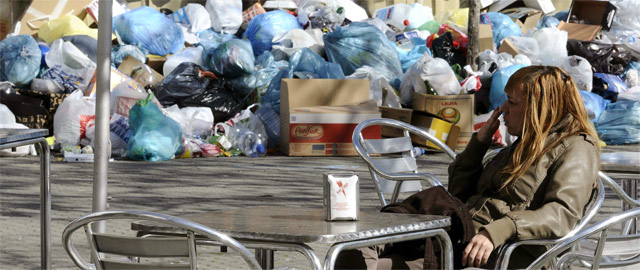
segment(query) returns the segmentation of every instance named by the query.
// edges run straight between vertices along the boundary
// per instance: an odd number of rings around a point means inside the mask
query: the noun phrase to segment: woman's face
[[[516,84],[515,86],[505,90],[508,100],[502,105],[502,109],[504,116],[505,124],[509,133],[509,134],[520,137],[522,133],[524,120],[524,112],[526,104],[524,95],[522,94],[523,90],[521,90],[522,84]]]

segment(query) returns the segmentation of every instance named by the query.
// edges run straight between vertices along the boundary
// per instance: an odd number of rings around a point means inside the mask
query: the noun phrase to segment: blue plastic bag
[[[355,70],[363,66],[369,66],[379,68],[381,72],[389,82],[403,75],[402,68],[394,44],[388,40],[384,33],[374,26],[364,22],[353,22],[347,27],[337,27],[336,30],[323,36],[325,48],[329,61],[340,64],[345,75],[349,75],[354,74]]]
[[[579,90],[582,99],[584,103],[585,108],[592,122],[596,122],[606,107],[610,102],[609,100],[603,98],[599,95],[583,90]]]
[[[256,57],[260,55],[265,51],[271,51],[273,38],[279,34],[295,29],[302,29],[298,22],[297,18],[290,14],[282,10],[276,10],[261,14],[260,14],[253,18],[249,23],[246,30],[243,34],[243,38],[248,38],[251,42],[254,54]]]
[[[255,61],[252,48],[250,42],[246,40],[236,39],[233,39],[220,43],[218,46],[205,49],[202,56],[204,64],[218,76],[223,76],[227,78],[234,78],[255,71],[254,62]]]
[[[425,52],[432,56],[431,51],[426,45],[426,40],[418,38],[412,38],[411,42],[415,45],[410,51],[406,52],[401,49],[396,47],[398,52],[399,59],[401,63],[402,72],[404,73],[420,59]]]
[[[164,56],[165,55],[175,53],[184,47],[185,40],[182,30],[177,24],[155,9],[151,7],[143,6],[119,15],[113,19],[113,29],[121,38],[124,43],[138,45],[148,50],[151,54]]]
[[[266,51],[257,58],[255,67],[256,71],[250,74],[245,74],[237,78],[230,80],[229,81],[235,93],[239,94],[240,97],[244,97],[250,94],[251,90],[257,89],[259,96],[263,96],[267,89],[267,88],[273,77],[277,75],[281,68],[284,68],[288,66],[288,62],[283,60],[279,61],[275,61],[274,56],[268,51]]]
[[[600,139],[606,143],[611,145],[626,144],[640,143],[640,101],[621,98],[619,98],[617,102],[609,103],[603,113],[601,114],[596,123],[596,130]]]
[[[627,92],[628,88],[626,84],[622,79],[620,76],[613,74],[597,73],[593,73],[594,77],[602,79],[607,85],[607,91],[618,93]]]
[[[262,100],[262,103],[271,106],[276,112],[280,113],[280,91],[281,79],[286,78],[293,78],[295,76],[299,78],[310,79],[344,79],[345,75],[339,65],[335,63],[327,62],[320,56],[308,48],[302,48],[291,55],[289,65],[287,68],[280,70],[276,76],[272,80],[266,93]]]
[[[149,94],[147,98],[140,100],[131,108],[129,118],[129,139],[127,147],[127,157],[133,160],[158,161],[168,160],[181,152],[182,146],[182,129],[179,123],[164,115],[157,106],[152,102],[153,94]]]
[[[509,79],[515,72],[521,68],[527,66],[523,64],[519,64],[517,65],[512,65],[498,70],[492,75],[492,79],[489,97],[490,102],[490,106],[489,111],[494,110],[497,106],[501,106],[507,100],[507,96],[504,91],[507,83]]]
[[[497,46],[499,48],[502,40],[507,37],[512,36],[522,36],[521,28],[508,16],[504,14],[495,12],[489,12],[481,14],[480,18],[481,24],[490,24],[492,28],[494,42]]]
[[[198,46],[202,46],[205,50],[211,48],[216,48],[222,43],[229,40],[237,38],[233,35],[220,33],[214,31],[212,27],[208,29],[197,33],[199,40]]]
[[[111,56],[112,61],[112,65],[115,69],[119,66],[127,55],[130,55],[142,63],[146,63],[146,55],[148,54],[148,50],[139,46],[135,45],[118,45],[112,47]]]
[[[560,22],[556,17],[552,16],[544,16],[538,23],[536,27],[537,28],[557,28]]]
[[[42,57],[40,48],[34,38],[28,35],[16,35],[0,41],[0,81],[8,81],[18,85],[27,85],[38,75]]]

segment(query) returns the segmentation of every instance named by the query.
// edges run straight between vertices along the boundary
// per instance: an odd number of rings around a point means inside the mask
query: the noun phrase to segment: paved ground
[[[154,211],[172,215],[264,205],[292,205],[321,207],[322,203],[322,173],[329,171],[355,171],[361,178],[361,203],[363,207],[378,205],[368,170],[358,157],[339,157],[323,158],[268,156],[262,158],[252,159],[244,157],[175,160],[154,163],[125,161],[117,161],[109,163],[109,209],[134,209]],[[35,157],[0,158],[0,269],[38,269],[40,264],[39,245],[39,159]],[[91,211],[93,167],[92,163],[60,163],[54,157],[51,165],[53,269],[75,269],[74,265],[63,250],[61,243],[62,230],[71,221]],[[239,269],[246,268],[235,255],[220,254],[217,248],[201,248],[200,252],[204,253],[199,262],[201,269]],[[448,159],[443,153],[429,153],[418,158],[419,166],[446,181]],[[309,265],[300,254],[282,252],[276,254],[276,267],[284,268],[308,269]],[[132,235],[125,223],[122,230],[110,224],[107,230]],[[640,151],[638,145],[605,149],[607,150]],[[617,211],[619,202],[611,201],[605,211]],[[80,233],[74,239],[81,249],[84,245],[84,236]],[[326,252],[327,246],[312,246],[320,252]]]

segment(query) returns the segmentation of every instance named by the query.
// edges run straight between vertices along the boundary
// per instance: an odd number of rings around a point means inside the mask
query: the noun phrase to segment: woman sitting
[[[595,188],[600,161],[597,135],[588,117],[578,90],[572,78],[557,67],[531,66],[520,69],[511,76],[504,90],[508,98],[502,107],[496,108],[487,123],[474,135],[465,149],[449,167],[448,191],[467,206],[476,232],[461,253],[453,255],[464,267],[491,267],[497,248],[509,241],[558,238],[567,234],[581,218]],[[420,254],[398,254],[388,245],[361,249],[353,252],[345,252],[338,260],[338,268],[396,269],[401,268],[421,269],[423,263]],[[483,166],[482,161],[491,144],[492,137],[500,124],[498,117],[504,112],[504,119],[509,133],[518,137],[514,144],[503,149],[489,162]],[[525,246],[514,251],[509,269],[525,267],[545,251],[539,247]]]

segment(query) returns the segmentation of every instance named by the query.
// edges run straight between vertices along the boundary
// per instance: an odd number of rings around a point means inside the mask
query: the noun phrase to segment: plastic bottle
[[[426,151],[422,148],[418,147],[413,147],[412,151],[414,155],[414,157],[417,157],[425,154]]]
[[[374,12],[374,18],[379,18],[391,27],[396,33],[404,32],[406,28],[413,29],[417,28],[429,20],[433,19],[430,8],[422,6],[421,4],[414,4],[410,5],[406,4],[398,4],[379,9]]]
[[[409,21],[407,20],[411,7],[406,4],[398,4],[379,9],[374,12],[374,18],[379,18],[392,28],[396,32],[403,32],[405,28],[409,25]]]
[[[266,155],[265,139],[260,135],[248,129],[236,126],[231,127],[227,135],[228,138],[231,143],[233,148],[239,149],[244,155],[251,157],[260,157]]]
[[[265,105],[263,104],[257,109],[255,113],[259,119],[263,122],[268,138],[268,144],[269,148],[277,148],[279,144],[280,130],[280,118],[279,114],[274,111],[269,105]]]

